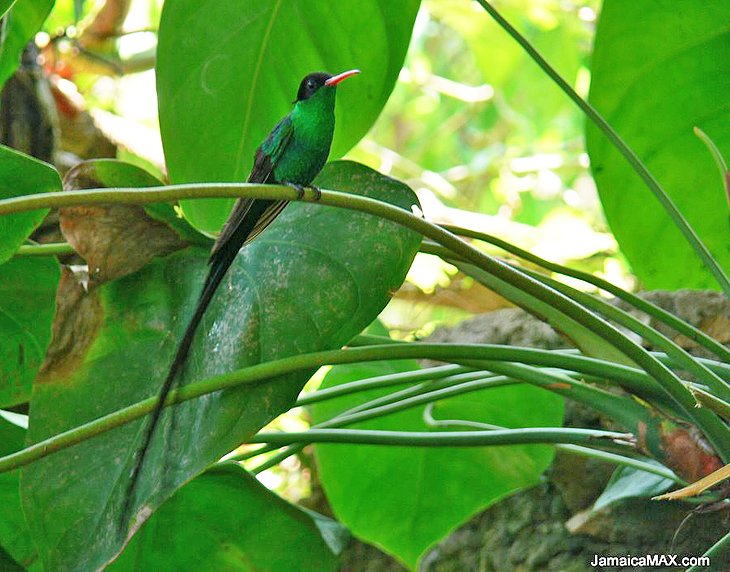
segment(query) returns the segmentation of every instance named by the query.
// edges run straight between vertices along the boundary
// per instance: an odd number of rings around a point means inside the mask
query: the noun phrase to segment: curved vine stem
[[[509,283],[516,289],[552,307],[602,338],[647,372],[693,423],[699,426],[725,462],[730,461],[730,433],[722,420],[712,412],[695,408],[695,400],[679,378],[649,353],[605,320],[593,314],[570,298],[545,285],[506,263],[482,252],[446,230],[391,204],[347,193],[323,190],[318,194],[310,188],[301,198],[296,190],[276,185],[256,185],[241,183],[207,183],[128,189],[103,189],[49,193],[0,200],[0,215],[48,207],[69,206],[82,204],[127,203],[139,204],[166,201],[183,198],[246,197],[262,199],[304,200],[318,204],[361,211],[393,221],[435,241],[496,278]]]
[[[246,384],[260,383],[294,371],[311,369],[326,365],[397,359],[431,359],[448,362],[465,360],[514,361],[530,364],[561,368],[570,367],[578,371],[589,374],[599,372],[616,379],[625,378],[628,382],[639,371],[625,366],[614,365],[583,356],[560,354],[544,350],[483,345],[424,344],[419,343],[372,346],[325,351],[294,356],[260,364],[192,383],[170,393],[164,407],[197,398],[205,394]],[[158,400],[154,396],[34,444],[22,450],[0,458],[0,473],[15,469],[140,418],[151,412]]]

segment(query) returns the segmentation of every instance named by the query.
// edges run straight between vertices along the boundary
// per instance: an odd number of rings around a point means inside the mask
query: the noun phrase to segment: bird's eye
[[[313,80],[309,80],[307,84],[307,86],[309,89],[313,89],[315,88],[315,84]]]

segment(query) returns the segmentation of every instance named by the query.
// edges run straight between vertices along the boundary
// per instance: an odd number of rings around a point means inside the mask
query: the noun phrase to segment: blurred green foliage
[[[597,207],[591,196],[578,206],[570,195],[576,185],[588,185],[582,138],[583,116],[522,51],[476,4],[453,0],[428,0],[423,4],[410,50],[399,82],[379,122],[358,149],[357,158],[381,163],[380,167],[398,177],[435,192],[446,205],[482,213],[504,216],[514,221],[536,226],[555,208],[591,207],[591,223],[600,224]],[[538,2],[514,0],[500,3],[505,15],[532,41],[569,81],[585,91],[596,2],[578,4],[547,0]]]

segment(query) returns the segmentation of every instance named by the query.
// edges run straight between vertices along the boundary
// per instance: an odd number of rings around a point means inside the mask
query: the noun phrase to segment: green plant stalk
[[[608,378],[623,385],[636,392],[654,389],[651,385],[651,378],[644,372],[636,368],[585,356],[575,350],[536,350],[545,352],[539,362],[514,359],[501,361],[513,361],[557,369],[562,373],[576,372],[588,376],[604,379]],[[489,369],[494,360],[467,359],[451,360],[477,370]],[[383,347],[398,345],[403,346],[424,345],[428,346],[433,345],[422,342],[407,342],[387,339],[389,340]],[[368,336],[360,335],[355,339],[360,341],[373,340],[381,340],[379,336]],[[505,348],[510,346],[497,346],[489,344],[469,344],[470,347],[500,347]],[[535,348],[518,348],[522,350],[535,351]],[[373,347],[372,343],[357,347]],[[657,399],[663,398],[665,394],[657,394]],[[554,360],[549,356],[563,356]],[[669,405],[673,405],[670,401]]]
[[[362,347],[374,345],[393,344],[398,344],[409,343],[399,340],[395,340],[386,337],[368,334],[360,334],[348,343],[348,347]],[[717,375],[725,376],[724,379],[730,379],[730,365],[706,358],[691,356]],[[676,363],[668,356],[664,352],[650,351],[653,356],[667,366],[676,367]],[[579,350],[572,348],[564,348],[562,349],[555,349],[551,351],[568,355],[582,355]]]
[[[249,441],[253,443],[265,443],[275,445],[284,445],[296,443],[336,443],[402,446],[445,447],[467,447],[484,446],[565,443],[587,445],[601,443],[621,444],[626,437],[623,433],[584,429],[545,427],[486,431],[452,432],[409,432],[343,429],[311,429],[305,432],[263,432],[256,435]]]
[[[661,419],[657,417],[653,411],[631,398],[614,394],[580,382],[564,375],[546,372],[536,368],[522,364],[496,362],[489,365],[489,369],[502,375],[546,389],[564,397],[587,405],[597,411],[604,413],[636,435],[639,435],[639,427],[643,425],[648,428],[654,428],[655,434],[660,434],[661,429],[660,425]],[[652,454],[661,455],[661,450],[651,450]]]
[[[555,316],[555,309],[542,303],[536,303],[530,299],[526,299],[520,291],[512,292],[514,288],[498,278],[485,272],[480,268],[451,256],[443,258],[454,265],[461,271],[481,283],[523,306],[530,312],[547,320],[557,331],[561,331],[567,336],[579,347],[581,352],[588,355],[595,352],[595,357],[605,361],[613,362],[615,358],[610,352],[606,356],[606,348],[601,347],[604,339],[599,338],[599,346],[590,336],[596,336],[596,332],[583,332],[575,328],[575,324],[566,319],[566,324],[562,324],[561,319]],[[674,415],[691,421],[692,413],[685,407],[680,406],[664,385],[657,383],[656,377],[646,377],[632,382],[631,391],[645,400],[658,403],[665,409],[672,411]],[[466,365],[479,366],[473,362],[460,362]],[[628,366],[635,366],[636,362],[628,362]],[[677,379],[676,373],[671,374]]]
[[[437,386],[422,385],[377,398],[347,410],[326,421],[312,427],[317,429],[341,427],[393,414],[407,409],[475,391],[502,386],[506,384],[526,382],[541,387],[565,397],[584,403],[612,417],[636,434],[640,424],[653,430],[646,433],[657,434],[660,430],[657,419],[651,411],[629,398],[618,396],[584,384],[560,373],[550,373],[522,365],[491,362],[482,362],[484,368],[504,375],[464,381],[460,380],[471,374],[463,374],[450,381],[446,378]],[[274,466],[302,449],[304,445],[290,445],[252,470],[255,475]],[[663,452],[658,448],[653,453],[661,458]]]
[[[730,432],[722,420],[712,412],[707,410],[702,411],[690,406],[686,399],[678,390],[676,383],[681,381],[673,372],[667,377],[659,377],[656,372],[652,372],[652,376],[658,385],[651,384],[635,385],[631,391],[646,400],[655,401],[670,412],[688,421],[702,430],[720,457],[725,460],[727,442],[730,438]],[[445,246],[446,250],[441,256],[446,260],[457,266],[461,271],[489,287],[497,289],[502,292],[504,282],[497,276],[485,272],[482,268],[463,261],[463,257],[447,252],[449,247]],[[603,332],[595,329],[593,331],[605,340],[610,340]],[[591,313],[587,313],[592,317],[599,319],[602,323],[606,323],[603,319]],[[640,364],[649,373],[648,362]],[[632,342],[633,346],[641,351],[647,351]],[[460,362],[466,365],[477,365],[471,362]],[[665,395],[657,394],[657,389],[661,390]],[[623,350],[625,355],[629,355],[628,350]],[[612,341],[615,348],[619,345]],[[617,330],[611,326],[613,332]]]
[[[718,395],[726,399],[730,399],[730,384],[718,376],[673,341],[656,330],[650,327],[621,309],[587,293],[578,290],[544,275],[525,269],[530,275],[569,296],[587,307],[600,313],[605,317],[629,329],[648,341],[656,348],[664,351],[673,363],[691,373],[710,388]]]
[[[617,383],[632,393],[640,394],[650,397],[653,404],[660,405],[676,417],[689,421],[686,415],[676,408],[676,404],[655,386],[649,376],[639,370],[613,363],[611,370],[591,369],[584,363],[581,367],[581,374],[585,381],[604,385],[608,382]],[[361,334],[350,342],[351,347],[365,347],[378,344],[385,340],[391,344],[403,344],[410,343],[379,336]],[[460,360],[459,363],[478,370],[491,368],[492,362],[469,360]],[[576,349],[549,350],[556,354],[579,356],[585,357]],[[574,375],[567,368],[554,367],[558,372],[564,375]],[[663,363],[670,364],[671,360],[664,354],[659,354]],[[598,363],[611,363],[598,360]]]
[[[633,151],[613,128],[592,105],[578,95],[560,75],[520,33],[486,0],[476,0],[484,9],[528,54],[535,62],[552,80],[588,117],[623,156],[651,191],[688,242],[712,274],[726,295],[730,297],[730,280],[699,237],[680,212],[656,179]]]
[[[384,405],[396,403],[408,398],[458,386],[461,387],[471,383],[476,384],[485,383],[484,387],[499,386],[514,382],[501,376],[482,371],[450,376],[437,380],[426,382],[383,395],[349,409],[337,415],[337,418],[372,409]]]
[[[465,381],[447,381],[448,378],[441,380],[435,385],[425,383],[418,386],[376,398],[344,411],[332,418],[311,427],[316,429],[331,428],[340,428],[351,424],[389,415],[436,400],[443,399],[470,392],[494,387],[498,387],[515,382],[503,376],[496,376],[486,377],[483,372],[479,379]],[[299,444],[289,445],[251,470],[252,474],[258,474],[281,463],[287,458],[301,451],[306,444]]]
[[[430,359],[447,362],[466,359],[524,361],[531,364],[559,367],[569,363],[590,374],[602,365],[608,370],[615,370],[617,379],[633,369],[622,366],[612,365],[586,357],[552,353],[544,350],[500,346],[433,344],[397,344],[333,350],[298,355],[259,364],[189,384],[172,392],[165,403],[165,407],[193,399],[209,393],[246,384],[260,383],[295,371],[314,369],[326,365],[397,359]],[[0,473],[17,468],[105,432],[140,418],[151,412],[157,401],[157,397],[151,397],[34,444],[22,450],[0,458]]]
[[[568,336],[580,349],[585,355],[592,355],[606,361],[616,361],[613,349],[616,345],[609,346],[608,350],[604,346],[607,339],[603,333],[595,329],[583,331],[575,326],[576,321],[562,319],[563,314],[556,316],[554,307],[526,296],[522,290],[517,290],[510,284],[474,265],[454,258],[446,258],[467,275],[521,305],[536,315],[548,320],[553,327]],[[679,393],[674,385],[680,379],[672,372],[673,381],[668,384],[656,382],[661,382],[654,373],[649,379],[633,385],[633,391],[644,399],[660,402],[664,407],[672,410],[682,417],[692,420],[692,411],[688,409],[688,403],[682,405],[678,400]],[[603,323],[607,323],[603,318],[583,308],[587,314]],[[629,361],[627,365],[640,365],[635,361]],[[648,372],[648,366],[644,363],[643,368]],[[463,365],[475,365],[470,362]],[[613,331],[617,331],[613,325]]]
[[[261,455],[274,451],[280,447],[276,446],[264,445],[239,454],[227,456],[213,466],[217,465],[221,463],[234,462],[242,462]]]
[[[54,256],[74,254],[75,252],[74,248],[69,243],[48,243],[46,244],[39,244],[23,245],[19,247],[14,256]]]
[[[547,287],[507,264],[478,250],[449,232],[416,216],[405,210],[383,202],[347,193],[322,190],[318,194],[308,189],[301,198],[296,190],[277,185],[255,185],[243,183],[207,183],[133,189],[102,189],[39,194],[0,200],[0,215],[31,210],[40,208],[105,203],[134,203],[138,204],[166,201],[182,198],[245,197],[261,199],[303,200],[324,205],[366,212],[395,222],[436,241],[485,272],[561,312],[582,326],[598,335],[647,372],[667,393],[690,418],[694,417],[694,399],[676,375],[647,352],[603,319],[588,312],[573,300]],[[724,461],[730,460],[730,432],[720,419],[700,415],[696,422]]]
[[[491,376],[487,373],[482,371],[470,371],[473,369],[460,366],[448,365],[418,371],[422,373],[450,368],[454,371],[460,370],[465,372],[444,377],[417,375],[403,376],[414,372],[406,372],[355,381],[314,392],[297,400],[295,406],[302,406],[335,398],[357,392],[388,387],[395,384],[399,385],[409,376],[412,383],[425,378],[431,381],[380,397],[343,412],[342,415],[355,413],[381,405],[386,405],[409,397],[467,381],[481,381]],[[257,474],[274,466],[303,449],[304,445],[293,445],[287,447],[252,470],[252,474]],[[276,448],[274,447],[262,447],[261,452],[250,456],[256,456]],[[233,460],[244,460],[249,457],[241,458],[237,457]]]
[[[568,453],[618,465],[634,468],[666,478],[684,486],[687,482],[677,476],[668,467],[658,466],[640,458],[628,457],[600,449],[596,449],[578,445],[558,444],[554,448]],[[435,419],[429,414],[426,422],[429,426],[438,427],[463,427],[484,430],[505,429],[502,427],[466,420],[457,420],[451,419],[447,420]]]
[[[713,353],[726,362],[730,362],[730,350],[701,330],[684,321],[656,305],[618,287],[606,280],[588,273],[548,261],[492,235],[452,225],[441,225],[447,230],[455,234],[488,243],[527,261],[553,272],[574,278],[590,284],[623,300],[637,309],[642,311],[687,337]]]
[[[615,464],[633,468],[665,478],[684,486],[687,482],[679,477],[669,468],[662,466],[658,466],[640,458],[627,457],[607,451],[576,445],[556,445],[557,449],[573,454]]]
[[[722,154],[714,142],[703,130],[696,126],[695,125],[694,130],[695,135],[706,145],[718,169],[721,178],[722,186],[725,192],[726,199],[730,205],[730,173],[726,162]]]
[[[395,385],[408,384],[426,380],[433,380],[463,373],[471,372],[472,368],[456,365],[447,365],[409,371],[363,379],[340,385],[314,391],[301,396],[294,406],[303,406],[365,390],[388,387]]]

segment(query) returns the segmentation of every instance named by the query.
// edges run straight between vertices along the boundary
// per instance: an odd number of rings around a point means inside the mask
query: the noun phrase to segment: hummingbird
[[[247,183],[282,184],[296,188],[301,197],[325,164],[329,154],[335,126],[335,104],[336,86],[346,79],[361,72],[355,69],[334,75],[324,72],[309,73],[301,82],[291,111],[279,121],[255,152],[254,163]],[[137,451],[124,502],[123,519],[128,518],[137,483],[156,428],[160,420],[165,401],[186,361],[197,329],[217,289],[241,248],[254,239],[282,212],[288,202],[281,200],[238,198],[211,251],[208,262],[209,269],[193,314],[179,343],[174,358],[159,392],[157,402],[149,418],[142,445]]]

